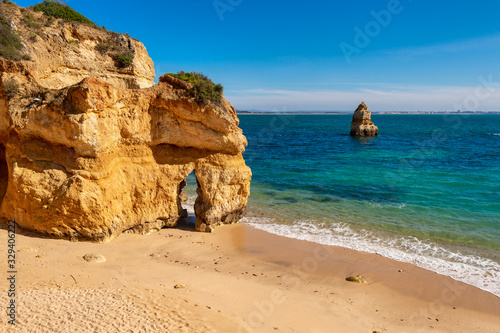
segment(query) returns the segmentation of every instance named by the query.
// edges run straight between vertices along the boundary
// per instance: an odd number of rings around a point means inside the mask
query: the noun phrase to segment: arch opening
[[[197,193],[198,183],[196,177],[194,169],[179,185],[179,192],[178,199],[182,208],[181,221],[189,225],[194,226],[196,217],[194,206],[195,202],[197,198]]]

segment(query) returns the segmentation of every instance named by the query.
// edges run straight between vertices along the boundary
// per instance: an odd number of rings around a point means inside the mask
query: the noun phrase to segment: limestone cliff
[[[371,113],[363,101],[354,112],[353,117],[351,124],[351,128],[350,135],[353,136],[378,136],[378,127],[374,125],[371,119]]]
[[[188,175],[194,170],[198,185],[195,207],[197,231],[211,231],[217,225],[237,222],[245,212],[250,189],[251,172],[241,157],[247,142],[241,131],[235,110],[227,100],[199,104],[191,97],[189,84],[168,76],[161,77],[159,84],[153,84],[154,72],[153,64],[142,43],[124,36],[135,53],[134,61],[125,69],[117,68],[110,57],[95,50],[96,44],[113,34],[85,25],[59,21],[56,27],[48,27],[32,41],[25,40],[18,6],[13,6],[7,15],[22,38],[32,61],[16,61],[0,58],[0,214],[3,219],[14,219],[23,228],[53,236],[98,241],[106,241],[125,231],[148,233],[166,226],[174,226],[185,213],[179,197]],[[67,43],[70,39],[79,43]]]
[[[37,12],[30,9],[1,3],[0,12],[10,21],[10,25],[21,38],[24,45],[23,53],[32,58],[30,72],[41,86],[50,89],[58,89],[78,83],[83,79],[90,76],[95,77],[110,83],[120,88],[144,88],[153,86],[155,76],[154,65],[143,44],[137,40],[124,35],[83,24],[66,22],[62,19],[48,17],[41,12]],[[135,55],[130,66],[116,66],[116,54],[129,52]]]

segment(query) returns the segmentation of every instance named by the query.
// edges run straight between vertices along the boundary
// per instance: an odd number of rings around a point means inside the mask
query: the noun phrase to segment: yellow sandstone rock
[[[351,124],[351,128],[350,135],[353,136],[378,136],[378,127],[374,125],[371,119],[371,113],[363,101],[354,112],[353,117]]]
[[[250,189],[251,172],[242,157],[247,142],[241,131],[235,109],[224,97],[220,103],[197,104],[189,93],[190,85],[176,82],[166,75],[155,86],[153,64],[142,43],[129,38],[127,44],[135,53],[133,63],[125,69],[117,69],[109,57],[96,51],[96,44],[112,37],[111,33],[80,24],[62,22],[51,27],[42,27],[42,34],[33,42],[23,39],[33,61],[16,61],[0,58],[0,216],[5,219],[15,219],[20,227],[53,236],[82,240],[107,241],[126,231],[146,234],[164,227],[173,227],[184,213],[179,196],[185,184],[185,178],[194,170],[198,185],[195,207],[197,231],[210,231],[218,225],[237,222],[245,212]],[[19,29],[22,23],[15,13],[8,16]],[[7,93],[8,82],[15,82],[16,92]],[[79,43],[66,43],[73,38]]]

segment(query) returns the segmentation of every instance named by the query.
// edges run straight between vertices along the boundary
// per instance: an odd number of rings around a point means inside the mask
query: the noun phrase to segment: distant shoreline
[[[382,111],[378,112],[373,110],[371,113],[377,115],[387,114],[392,115],[398,114],[407,115],[421,115],[425,114],[440,115],[454,114],[455,115],[469,115],[500,114],[500,111],[464,111],[460,112],[454,111],[455,112],[439,111]],[[312,112],[304,111],[275,112],[271,111],[235,111],[239,115],[345,115],[352,114],[354,111],[310,111]]]

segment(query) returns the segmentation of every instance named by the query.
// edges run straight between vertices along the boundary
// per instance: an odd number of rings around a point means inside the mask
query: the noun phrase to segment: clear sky
[[[182,70],[202,72],[225,87],[224,95],[239,110],[268,110],[281,111],[304,110],[354,110],[363,99],[372,111],[400,110],[405,111],[428,110],[500,110],[500,0],[459,1],[443,0],[368,0],[346,1],[318,0],[301,1],[237,0],[116,1],[68,0],[67,4],[96,23],[114,31],[128,33],[144,43],[155,64],[157,77],[164,73]],[[14,1],[21,6],[29,6],[42,1]]]

